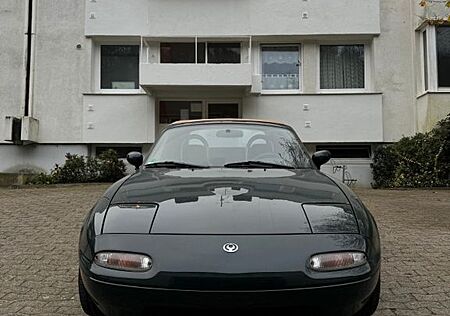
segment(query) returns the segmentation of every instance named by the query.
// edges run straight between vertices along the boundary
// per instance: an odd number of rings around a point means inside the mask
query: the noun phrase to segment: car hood
[[[327,227],[337,232],[356,232],[356,222],[347,198],[334,182],[318,171],[313,169],[297,170],[271,169],[175,169],[151,169],[142,171],[129,178],[118,190],[111,201],[111,205],[138,204],[155,205],[147,213],[148,225],[141,225],[141,230],[147,230],[153,234],[294,234],[326,232]],[[123,226],[128,217],[126,209],[122,207],[122,211],[114,211],[114,220],[106,218],[105,224],[110,223],[111,227],[104,227],[108,232],[115,233],[109,228]],[[332,210],[324,208],[305,208],[303,204],[325,205],[333,204],[343,206]],[[317,224],[318,230],[313,226]]]

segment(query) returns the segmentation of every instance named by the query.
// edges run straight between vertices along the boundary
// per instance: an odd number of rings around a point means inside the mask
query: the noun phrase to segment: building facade
[[[356,180],[356,185],[369,186],[371,182],[370,164],[374,148],[381,144],[394,142],[402,137],[429,130],[450,112],[450,27],[444,24],[428,23],[423,17],[446,13],[446,8],[421,8],[416,0],[225,0],[1,0],[0,8],[0,131],[4,131],[0,140],[0,172],[7,173],[48,171],[57,163],[63,162],[65,152],[94,156],[107,148],[116,148],[122,157],[129,150],[148,152],[164,126],[181,119],[216,118],[244,118],[276,120],[292,125],[311,152],[322,149],[331,150],[335,159],[323,169],[339,179]]]

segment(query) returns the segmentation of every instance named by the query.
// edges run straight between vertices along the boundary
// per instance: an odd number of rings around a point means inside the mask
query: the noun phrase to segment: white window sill
[[[302,91],[298,90],[262,90],[261,93],[261,95],[298,95],[302,94]]]
[[[144,95],[147,93],[146,92],[140,89],[110,89],[106,90],[102,90],[93,92],[86,93],[82,93],[85,95]]]
[[[358,94],[371,93],[369,90],[365,89],[321,89],[316,93],[321,94]]]
[[[422,92],[415,97],[418,99],[419,99],[429,94],[450,94],[450,89],[444,88],[440,88],[437,90],[430,90]]]

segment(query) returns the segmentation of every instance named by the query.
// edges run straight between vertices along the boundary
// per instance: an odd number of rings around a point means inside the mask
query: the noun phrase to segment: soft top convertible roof
[[[291,128],[290,126],[279,122],[266,120],[246,119],[200,119],[196,120],[183,120],[175,122],[169,125],[169,127],[173,127],[182,125],[201,124],[227,123],[246,123],[277,126]]]

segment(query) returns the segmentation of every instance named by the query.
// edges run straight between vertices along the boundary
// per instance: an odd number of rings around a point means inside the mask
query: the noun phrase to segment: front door
[[[159,130],[160,132],[171,123],[181,120],[206,119],[235,118],[240,118],[240,107],[239,102],[215,101],[209,101],[199,99],[201,100],[173,100],[175,101],[163,100],[159,100]]]

